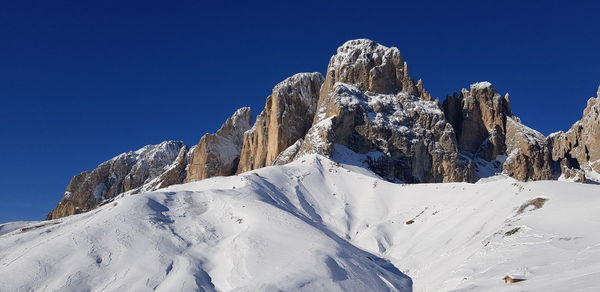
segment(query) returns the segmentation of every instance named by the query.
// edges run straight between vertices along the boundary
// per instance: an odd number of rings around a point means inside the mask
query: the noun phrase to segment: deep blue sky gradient
[[[422,78],[427,89],[435,96],[441,98],[474,82],[488,80],[502,93],[510,92],[514,112],[528,125],[545,133],[567,129],[579,118],[588,98],[594,95],[600,82],[600,37],[599,5],[592,1],[282,1],[256,3],[252,1],[80,1],[40,1],[21,0],[0,2],[0,128],[2,164],[0,171],[0,222],[42,219],[58,201],[71,177],[120,153],[165,140],[182,140],[192,146],[204,133],[214,131],[237,107],[252,106],[255,115],[261,110],[267,95],[276,83],[297,72],[325,71],[329,59],[339,45],[349,39],[368,38],[399,48],[414,78]]]

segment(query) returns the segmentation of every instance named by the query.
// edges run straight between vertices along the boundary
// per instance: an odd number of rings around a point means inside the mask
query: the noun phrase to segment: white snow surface
[[[495,176],[474,184],[462,183],[405,185],[388,182],[317,155],[309,155],[290,164],[263,168],[236,176],[215,178],[166,188],[155,192],[124,196],[87,213],[45,222],[15,223],[18,228],[0,236],[0,291],[232,291],[273,291],[277,290],[332,291],[415,291],[600,291],[600,186],[555,181],[519,182],[505,176]],[[507,275],[519,275],[528,280],[506,285],[502,278]]]
[[[26,221],[18,221],[14,222],[10,222],[2,224],[0,224],[0,235],[6,234],[22,228],[29,225],[29,224],[36,223],[38,222]]]

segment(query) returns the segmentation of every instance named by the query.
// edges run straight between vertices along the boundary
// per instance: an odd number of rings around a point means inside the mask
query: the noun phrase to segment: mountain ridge
[[[161,176],[170,178],[142,189],[148,191],[174,184],[199,180],[218,175],[231,175],[271,165],[288,163],[312,152],[334,158],[337,144],[360,154],[378,154],[364,156],[366,166],[383,178],[392,181],[409,183],[474,181],[498,173],[504,173],[522,181],[535,180],[564,179],[582,182],[594,182],[600,179],[600,154],[594,149],[600,149],[599,109],[600,87],[597,96],[590,99],[581,119],[566,132],[559,132],[546,137],[527,127],[512,112],[509,95],[500,95],[489,81],[472,83],[469,90],[463,89],[440,102],[427,92],[422,81],[412,79],[398,49],[384,46],[368,39],[358,39],[345,42],[331,58],[324,77],[319,73],[300,73],[286,79],[274,87],[255,123],[251,125],[249,108],[244,111],[242,122],[227,132],[236,132],[223,148],[237,149],[228,153],[227,166],[220,162],[217,147],[208,154],[207,138],[220,137],[220,133],[204,135],[198,145],[178,160],[177,166],[168,174]],[[81,190],[76,197],[84,198],[75,203],[65,196],[47,218],[53,219],[93,208],[116,194],[99,199],[92,190],[111,187],[93,176],[89,181],[95,182],[95,186]],[[77,175],[71,182],[75,183],[85,178]],[[162,170],[149,168],[156,173]]]

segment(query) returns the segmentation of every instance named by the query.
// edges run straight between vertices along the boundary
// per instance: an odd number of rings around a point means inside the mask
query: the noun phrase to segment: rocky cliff
[[[286,79],[274,87],[271,94],[267,99],[264,109],[258,116],[252,128],[244,134],[242,149],[237,173],[243,172],[262,167],[272,165],[279,154],[304,136],[311,125],[315,112],[321,86],[324,80],[320,73],[300,73]]]
[[[302,145],[297,156],[301,156],[307,153],[319,153],[333,158],[338,146],[347,148],[354,152],[366,155],[364,161],[374,172],[390,180],[399,180],[411,183],[426,182],[474,181],[474,168],[466,161],[461,160],[458,154],[455,134],[451,124],[447,122],[436,101],[431,101],[430,95],[423,89],[422,82],[412,80],[408,74],[408,65],[403,62],[397,48],[388,48],[370,40],[362,39],[347,42],[338,49],[336,54],[330,60],[325,81],[321,89],[315,120]]]
[[[243,135],[250,127],[252,116],[250,108],[244,107],[236,111],[221,127],[215,134],[207,134],[203,136],[191,154],[191,162],[184,182],[196,181],[215,176],[225,176],[235,174],[238,168],[238,164],[243,143]]]
[[[469,90],[464,89],[460,92],[446,98],[442,105],[446,117],[453,126],[457,139],[458,147],[460,154],[475,162],[479,178],[491,175],[497,172],[502,172],[520,180],[531,180],[552,179],[552,161],[550,155],[550,149],[545,137],[540,133],[527,127],[521,123],[520,119],[513,115],[508,94],[503,96],[498,93],[491,83],[483,81],[471,85]]]
[[[551,158],[551,154],[550,145],[547,141],[545,136],[538,132],[522,124],[518,118],[514,117],[507,117],[506,124],[506,150],[507,158],[504,163],[502,169],[504,173],[512,177],[523,181],[536,180],[549,180],[554,178],[553,173],[554,163]]]
[[[600,173],[600,86],[598,89],[597,96],[589,99],[583,113],[582,119],[573,124],[571,128],[566,132],[559,132],[552,134],[549,138],[549,142],[552,146],[552,159],[560,163],[560,167],[561,173],[572,176],[573,169],[579,169]]]
[[[148,190],[182,182],[185,175],[186,156],[188,148],[183,142],[175,141],[168,141],[155,145],[148,145],[136,151],[131,151],[117,156],[101,164],[94,170],[82,172],[71,179],[60,202],[55,209],[48,214],[47,219],[54,219],[87,211],[94,208],[103,202],[125,192],[138,193],[144,185],[149,184],[144,190]]]
[[[508,96],[501,96],[489,82],[479,82],[471,85],[469,91],[463,89],[460,94],[455,94],[446,98],[443,104],[445,115],[454,128],[456,134],[458,146],[461,152],[469,155],[474,158],[480,158],[489,161],[496,159],[497,155],[502,155],[506,153],[505,141],[506,137],[506,118],[512,116]]]
[[[84,172],[73,177],[68,185],[64,194],[57,207],[48,214],[47,219],[54,219],[88,211],[120,194],[126,193],[133,194],[155,190],[176,184],[203,179],[214,176],[235,174],[242,145],[243,133],[250,128],[251,116],[250,108],[246,107],[238,110],[227,120],[216,133],[204,135],[196,146],[189,148],[181,141],[168,141],[155,145],[148,145],[136,151],[131,151],[117,156],[99,165],[96,169]]]

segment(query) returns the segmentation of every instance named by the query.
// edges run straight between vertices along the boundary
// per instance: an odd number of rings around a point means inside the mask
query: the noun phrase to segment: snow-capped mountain
[[[238,109],[214,134],[204,134],[196,146],[189,147],[180,142],[169,141],[121,154],[73,178],[58,205],[43,222],[16,222],[0,225],[0,291],[258,291],[503,291],[514,288],[529,291],[597,291],[600,287],[600,237],[596,234],[600,224],[600,151],[600,91],[589,100],[582,117],[566,132],[557,132],[547,137],[521,123],[511,109],[509,94],[502,95],[488,82],[478,82],[440,101],[431,97],[421,80],[412,79],[398,49],[362,39],[345,42],[331,59],[325,73],[297,73],[276,85],[253,125],[250,107]],[[504,284],[505,276],[523,281]]]
[[[473,182],[500,172],[522,181],[558,179],[583,182],[600,180],[600,142],[598,97],[590,99],[581,119],[566,133],[560,132],[547,137],[523,124],[512,112],[508,94],[500,95],[490,82],[477,82],[442,101],[432,99],[421,81],[412,79],[398,49],[384,46],[366,38],[345,42],[330,59],[325,78],[319,73],[300,73],[287,78],[275,86],[252,127],[250,107],[238,109],[216,133],[203,135],[198,144],[190,150],[182,145],[182,150],[171,166],[141,164],[148,174],[129,173],[130,162],[117,156],[96,169],[74,177],[60,203],[47,217],[52,219],[87,211],[126,191],[149,191],[179,183],[195,181],[215,176],[239,173],[271,165],[283,165],[308,154],[317,153],[332,158],[340,145],[363,156],[366,167],[389,181],[413,183],[442,182]],[[153,160],[150,156],[139,161]]]
[[[271,166],[235,176],[212,178],[136,195],[124,195],[90,212],[49,221],[0,225],[0,291],[148,291],[273,291],[277,290],[328,291],[412,291],[471,291],[594,291],[600,287],[600,236],[596,232],[600,227],[600,186],[556,181],[522,182],[500,175],[478,183],[414,184],[395,184],[379,178],[373,172],[358,166],[351,153],[346,151],[346,157],[336,157],[351,164],[341,164],[319,155],[310,155],[283,166]],[[505,284],[502,278],[508,275],[527,279],[516,284]]]

